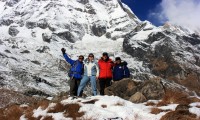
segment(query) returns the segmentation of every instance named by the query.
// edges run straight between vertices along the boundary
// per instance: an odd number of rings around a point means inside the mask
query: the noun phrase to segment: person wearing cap
[[[99,70],[98,63],[95,61],[94,56],[91,52],[88,56],[88,57],[84,62],[84,75],[79,86],[77,96],[81,97],[81,93],[89,81],[90,81],[92,88],[93,91],[93,95],[96,96],[97,94],[97,88],[96,81],[99,75]]]
[[[100,69],[99,76],[100,93],[100,95],[104,95],[104,90],[105,88],[110,86],[111,85],[112,75],[112,71],[114,64],[114,63],[109,57],[107,52],[104,52],[102,55],[101,59],[98,61],[99,69]]]
[[[122,62],[120,57],[116,57],[115,60],[115,64],[113,70],[113,81],[118,81],[123,79],[124,78],[129,78],[130,76],[130,72],[127,66],[127,62],[124,61]]]
[[[82,55],[79,56],[77,60],[72,60],[71,57],[70,59],[66,53],[66,51],[63,47],[61,50],[65,59],[71,66],[70,70],[68,74],[70,78],[70,96],[76,96],[77,94],[78,87],[82,78],[83,73],[84,69],[84,63],[83,65],[84,56]]]

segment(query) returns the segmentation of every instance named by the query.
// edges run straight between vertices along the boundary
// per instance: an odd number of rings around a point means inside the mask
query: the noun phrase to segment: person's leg
[[[74,92],[74,96],[77,96],[77,93],[78,89],[81,79],[75,79],[75,85]]]
[[[96,80],[96,76],[91,76],[90,79],[91,84],[93,92],[93,95],[96,96],[97,94],[97,89]]]
[[[74,96],[75,92],[75,85],[76,87],[75,83],[76,85],[76,80],[73,78],[71,78],[70,81],[70,96]]]
[[[109,78],[109,79],[104,80],[106,81],[105,86],[105,88],[111,86],[111,80],[113,80]]]
[[[100,95],[104,95],[105,83],[105,79],[99,79],[100,91]]]
[[[78,94],[78,89],[80,85],[81,81],[81,80],[80,78],[77,82],[77,89],[76,94]],[[83,90],[80,92],[80,96],[82,96]]]
[[[81,95],[81,91],[83,91],[83,90],[87,84],[89,80],[89,77],[88,76],[84,76],[82,79],[78,88],[77,96],[80,96]]]

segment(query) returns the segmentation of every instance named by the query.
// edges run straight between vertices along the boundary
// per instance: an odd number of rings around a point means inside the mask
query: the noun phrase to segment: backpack
[[[74,77],[70,75],[72,74],[71,68],[75,67],[78,63],[78,59],[77,61],[75,61],[73,65],[71,67],[68,72],[68,76],[70,77]],[[84,64],[82,64],[82,70],[81,70],[83,74],[84,70]]]

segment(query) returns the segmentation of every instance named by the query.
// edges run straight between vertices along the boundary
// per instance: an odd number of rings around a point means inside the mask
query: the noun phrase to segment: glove
[[[61,50],[64,55],[66,51],[66,50],[67,49],[63,48]]]

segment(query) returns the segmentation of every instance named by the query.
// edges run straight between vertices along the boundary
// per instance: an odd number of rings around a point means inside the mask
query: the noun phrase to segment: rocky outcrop
[[[129,100],[136,103],[144,102],[148,100],[156,99],[157,100],[162,98],[165,93],[163,85],[162,86],[161,81],[157,80],[150,80],[143,82],[136,82],[130,79],[123,79],[123,80],[115,82],[109,87],[105,89],[105,94],[108,95],[113,95],[118,96],[124,99]]]
[[[188,36],[184,35],[180,35],[175,33],[168,30],[158,30],[158,32],[148,32],[152,30],[148,30],[146,31],[149,35],[145,38],[140,40],[136,40],[140,38],[134,36],[139,36],[143,34],[133,32],[129,33],[126,37],[123,44],[124,51],[141,61],[142,61],[147,65],[150,70],[152,74],[168,80],[174,81],[179,84],[189,88],[189,90],[197,92],[197,94],[200,94],[200,87],[199,89],[200,83],[200,74],[199,70],[200,70],[199,62],[200,54],[197,46],[200,45],[200,37],[197,35],[189,34]],[[140,27],[135,29],[145,29]],[[190,57],[187,56],[190,55]]]

